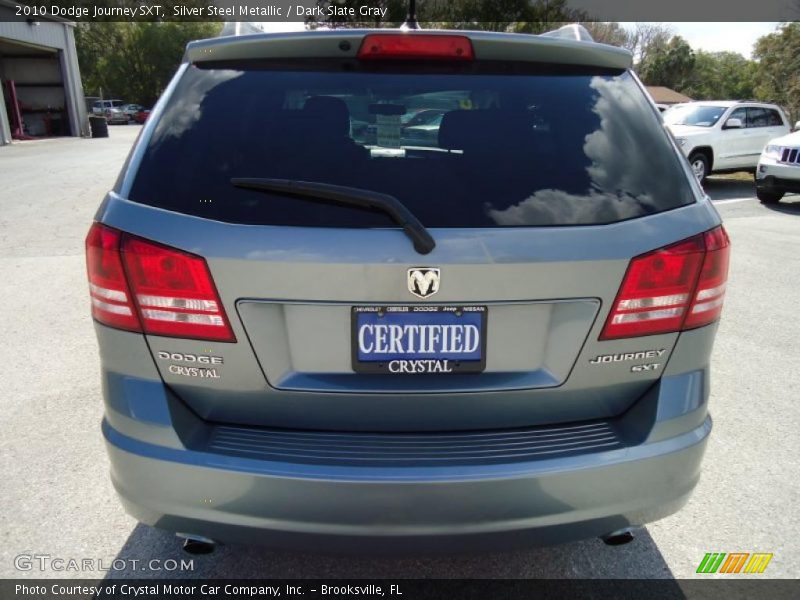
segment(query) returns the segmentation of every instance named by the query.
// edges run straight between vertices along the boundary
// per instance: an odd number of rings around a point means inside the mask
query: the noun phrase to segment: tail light
[[[711,323],[719,318],[722,311],[729,264],[730,250],[730,244],[728,236],[722,226],[704,234],[706,254],[691,308],[686,318],[683,328],[688,329],[699,327]]]
[[[604,340],[672,332],[690,329],[709,324],[719,318],[722,308],[728,269],[730,244],[725,230],[721,226],[712,230],[635,258],[631,261],[618,294],[600,337]]]
[[[127,283],[119,251],[121,235],[119,231],[94,223],[86,237],[86,258],[93,318],[100,322],[113,327],[134,331],[142,331]]]
[[[406,60],[421,59],[448,60],[474,60],[474,54],[472,44],[468,37],[457,35],[442,35],[406,34],[374,34],[365,36],[360,47],[357,55],[359,59],[402,59]]]
[[[155,335],[232,342],[235,338],[204,258],[123,233],[95,222],[87,238],[87,255],[90,285],[92,290],[93,316],[99,321],[108,325]],[[117,319],[109,319],[106,306],[98,306],[97,302],[103,299],[94,291],[98,286],[100,290],[112,290],[116,299],[113,310],[125,300],[128,320],[123,324]],[[97,264],[114,265],[113,288],[106,279],[98,276]],[[95,239],[105,240],[100,261],[97,256]]]

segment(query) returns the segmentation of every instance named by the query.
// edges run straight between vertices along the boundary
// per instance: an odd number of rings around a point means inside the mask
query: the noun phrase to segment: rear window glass
[[[488,65],[479,63],[436,71],[402,65],[369,65],[337,61],[323,67],[315,63],[190,66],[180,81],[150,139],[129,194],[134,201],[205,218],[235,223],[325,227],[395,227],[385,214],[232,187],[231,178],[273,178],[328,183],[395,195],[426,227],[503,227],[610,223],[672,209],[694,201],[693,193],[661,124],[631,75],[624,72],[593,72],[510,64]]]

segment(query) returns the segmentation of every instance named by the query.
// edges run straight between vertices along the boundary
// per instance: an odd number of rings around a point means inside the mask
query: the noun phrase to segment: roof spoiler
[[[548,37],[578,41],[591,42],[595,42],[589,31],[583,26],[576,23],[561,26],[557,29],[540,34],[543,37]],[[226,21],[218,37],[231,36],[236,36],[261,33],[265,32],[264,28],[258,24],[250,22],[242,22]],[[414,20],[414,26],[409,25],[409,22],[403,24],[405,29],[418,29],[419,27]]]
[[[575,23],[566,25],[554,30],[539,34],[544,37],[549,37],[579,41],[590,42],[595,42],[592,36],[586,28],[579,24]]]
[[[582,25],[575,23],[562,26],[563,27],[540,34],[543,37],[548,37],[578,41],[591,42],[595,42],[589,31]],[[265,32],[263,26],[250,22],[242,22],[226,21],[218,37],[247,35],[261,33]],[[408,20],[403,27],[405,29],[418,29],[419,25],[414,20],[412,26]]]
[[[328,30],[281,32],[229,36],[189,42],[183,61],[194,63],[212,61],[276,58],[356,58],[364,36],[374,33],[389,33],[384,29],[364,30],[341,28]],[[559,34],[546,37],[535,35],[503,33],[479,31],[468,33],[478,60],[502,61],[507,60],[579,65],[613,69],[630,69],[632,61],[631,53],[623,48],[603,44],[576,40],[574,30],[571,36],[566,37],[563,28]],[[422,35],[451,35],[452,31],[425,31]],[[410,31],[404,35],[417,35]]]

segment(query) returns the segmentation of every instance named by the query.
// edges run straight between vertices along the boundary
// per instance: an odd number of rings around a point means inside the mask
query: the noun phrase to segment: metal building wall
[[[0,92],[0,146],[10,144],[11,138],[10,124],[7,115],[7,109],[5,104],[4,95]]]
[[[75,135],[89,136],[89,132],[87,115],[74,38],[74,24],[63,20],[48,20],[38,19],[29,21],[22,17],[16,16],[15,4],[6,0],[0,0],[0,39],[58,50],[63,80],[67,114],[71,132]],[[0,145],[10,142],[10,129],[3,100],[0,95]]]

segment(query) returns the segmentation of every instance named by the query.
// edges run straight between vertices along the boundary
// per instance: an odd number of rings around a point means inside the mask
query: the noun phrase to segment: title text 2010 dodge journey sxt
[[[591,536],[607,537],[672,513],[686,501],[696,483],[711,423],[707,410],[710,354],[724,295],[729,253],[727,234],[633,72],[627,51],[587,41],[544,36],[430,31],[335,30],[222,38],[190,43],[183,63],[145,126],[116,184],[100,208],[86,242],[91,301],[102,361],[106,438],[114,484],[127,510],[140,521],[201,541],[251,541],[282,546],[347,547],[464,548],[475,542],[548,543]]]

